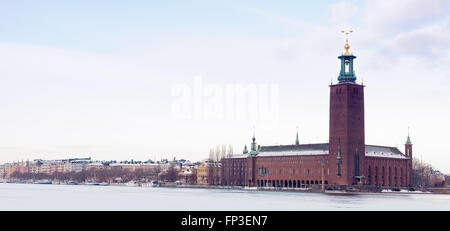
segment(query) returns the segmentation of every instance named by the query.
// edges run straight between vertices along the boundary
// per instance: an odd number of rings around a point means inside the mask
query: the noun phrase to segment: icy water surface
[[[265,210],[274,211],[295,210],[392,210],[450,210],[450,195],[428,194],[369,194],[347,195],[330,195],[319,193],[294,192],[248,191],[213,189],[163,188],[148,188],[117,186],[52,185],[20,184],[10,184],[0,183],[0,210],[93,210],[97,211],[114,210],[179,210],[183,211],[210,210]]]

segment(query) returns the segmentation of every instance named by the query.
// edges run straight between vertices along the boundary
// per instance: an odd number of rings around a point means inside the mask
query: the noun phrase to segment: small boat
[[[38,181],[37,184],[52,184],[52,182],[50,181]]]
[[[153,181],[152,183],[152,187],[159,187],[160,185],[158,181]]]
[[[99,183],[87,182],[89,183],[85,183],[85,185],[93,186],[97,186],[101,184]]]
[[[125,186],[135,187],[139,185],[135,182],[133,181],[131,181],[126,183],[125,182]]]
[[[140,187],[153,187],[153,183],[151,182],[144,182],[146,183],[142,183],[141,182]]]

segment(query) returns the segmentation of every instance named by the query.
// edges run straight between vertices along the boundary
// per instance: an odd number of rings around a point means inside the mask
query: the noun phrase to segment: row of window
[[[258,176],[267,176],[265,177],[272,176],[287,176],[288,173],[289,175],[290,176],[300,176],[301,172],[300,174],[301,169],[297,168],[269,168],[262,167],[258,168]],[[303,168],[303,176],[309,176],[313,177],[315,175],[314,172],[320,177],[322,173],[322,169],[321,167],[317,167],[315,171],[313,167],[309,168]],[[328,167],[325,173],[329,176],[330,172]]]
[[[308,187],[312,185],[317,185],[322,184],[321,180],[294,180],[257,180],[256,182],[257,186],[262,187],[277,187],[296,188],[303,188]],[[324,184],[328,184],[328,181],[324,181]]]

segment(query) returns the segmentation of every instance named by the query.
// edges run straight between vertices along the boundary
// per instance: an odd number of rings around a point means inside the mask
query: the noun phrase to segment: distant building
[[[178,172],[178,178],[181,183],[188,184],[196,184],[196,182],[197,176],[196,178],[197,169],[182,169],[182,170]]]
[[[197,166],[197,184],[203,185],[207,185],[208,183],[208,178],[209,172],[207,164],[208,163],[202,162]]]
[[[92,162],[88,164],[87,163],[86,169],[87,171],[92,170],[102,170],[107,168],[108,167],[103,164],[104,163],[98,162]]]
[[[0,179],[6,179],[7,167],[7,165],[5,164],[1,165],[0,166]]]
[[[208,171],[208,184],[213,185],[221,185],[223,181],[221,180],[223,179],[222,172],[222,163],[220,162],[209,162],[207,163]]]

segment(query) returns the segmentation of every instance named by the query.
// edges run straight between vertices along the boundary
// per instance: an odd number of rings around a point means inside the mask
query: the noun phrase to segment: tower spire
[[[255,139],[255,125],[253,125],[253,139]]]
[[[295,144],[298,145],[299,145],[299,139],[298,132],[299,126],[297,126],[297,129],[296,140]]]
[[[346,51],[343,55],[353,55],[349,52],[350,46],[348,43],[348,40],[349,34],[353,32],[352,30],[346,31],[342,30],[341,33],[344,33],[346,36],[346,43],[344,47]]]
[[[251,145],[251,149],[249,153],[250,156],[254,156],[258,155],[260,147],[260,146],[257,147],[255,135],[255,126],[253,126],[254,131],[253,132],[253,136]]]
[[[341,68],[340,73],[338,79],[340,84],[341,83],[348,82],[355,83],[356,79],[353,66],[353,61],[356,57],[350,51],[349,53],[350,46],[348,43],[348,38],[349,34],[353,32],[352,30],[346,31],[342,30],[341,32],[345,34],[346,36],[346,43],[344,47],[346,51],[342,55],[338,57],[341,61]]]
[[[411,140],[410,141],[409,126],[408,128],[408,134],[407,139],[405,143],[405,155],[411,158],[412,158],[412,145],[413,147]]]
[[[251,151],[256,151],[256,143],[255,140],[256,142],[255,135],[255,126],[253,126],[253,135],[251,147]]]
[[[405,144],[409,144],[408,145],[412,144],[410,139],[409,126],[408,129],[408,134],[407,139]]]

